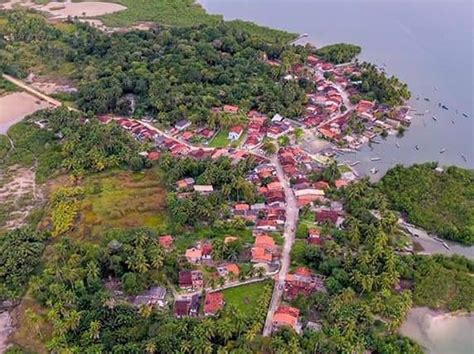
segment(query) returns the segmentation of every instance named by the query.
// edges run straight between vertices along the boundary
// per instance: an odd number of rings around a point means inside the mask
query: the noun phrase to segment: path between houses
[[[263,331],[263,335],[267,336],[271,334],[274,313],[281,302],[282,294],[283,296],[284,283],[287,276],[290,264],[290,254],[294,242],[296,226],[298,221],[299,211],[295,196],[284,174],[283,169],[279,161],[277,156],[271,157],[271,162],[275,165],[276,169],[277,175],[284,188],[286,203],[286,219],[284,231],[284,244],[281,259],[281,266],[275,282],[274,288]]]

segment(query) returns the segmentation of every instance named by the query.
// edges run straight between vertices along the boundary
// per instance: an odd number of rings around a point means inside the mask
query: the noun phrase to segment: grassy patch
[[[210,147],[220,148],[222,147],[226,147],[229,145],[230,141],[228,138],[228,133],[230,133],[226,130],[220,130],[219,132],[213,139],[209,144]]]
[[[221,21],[221,16],[211,15],[207,14],[203,8],[193,0],[105,0],[105,2],[113,2],[127,7],[126,10],[102,16],[101,18],[106,25],[116,27],[129,26],[144,21],[150,21],[159,23],[163,25],[186,26],[190,26],[202,24],[216,24]]]
[[[0,95],[2,95],[9,92],[14,92],[18,91],[18,87],[10,82],[0,77]]]
[[[266,280],[261,282],[245,285],[233,288],[227,289],[223,291],[226,304],[234,306],[240,310],[244,315],[251,316],[256,313],[256,309],[261,305],[259,302],[260,297],[266,285],[273,283],[271,280]]]
[[[83,184],[85,193],[79,211],[79,217],[73,229],[73,235],[79,238],[94,240],[108,230],[114,228],[124,228],[147,227],[160,232],[164,231],[167,227],[167,217],[165,211],[165,191],[162,187],[159,174],[152,169],[141,173],[121,172],[115,171],[87,177]]]
[[[0,160],[1,160],[6,156],[9,151],[11,147],[8,137],[5,135],[0,135]]]

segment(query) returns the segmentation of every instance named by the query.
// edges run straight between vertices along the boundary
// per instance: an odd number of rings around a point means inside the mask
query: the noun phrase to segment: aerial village
[[[364,100],[352,104],[350,97],[358,93],[353,81],[360,73],[356,63],[335,66],[311,54],[306,65],[296,64],[284,80],[295,80],[301,75],[309,76],[315,83],[316,90],[308,95],[304,115],[298,118],[287,118],[277,114],[272,117],[254,110],[246,112],[235,106],[212,107],[210,114],[238,115],[237,123],[226,130],[194,125],[190,120],[182,119],[171,127],[158,127],[150,117],[140,120],[109,115],[98,117],[105,124],[114,121],[140,141],[151,143],[153,149],[140,153],[151,161],[159,160],[162,153],[167,152],[174,156],[216,160],[224,156],[229,157],[235,164],[252,155],[257,165],[245,178],[257,188],[260,202],[251,205],[243,202],[230,205],[232,217],[244,220],[252,232],[254,242],[244,244],[244,251],[232,262],[216,262],[213,258],[213,244],[208,240],[198,240],[180,256],[187,266],[180,269],[176,286],[152,288],[132,300],[137,307],[145,304],[165,308],[171,308],[177,318],[215,315],[224,307],[226,300],[222,290],[269,279],[278,281],[275,292],[281,291],[281,295],[275,294],[277,305],[267,318],[266,330],[272,331],[286,325],[299,333],[304,329],[319,330],[317,315],[302,322],[299,309],[291,306],[291,301],[298,297],[325,291],[325,281],[322,275],[312,273],[308,268],[291,265],[290,253],[298,220],[298,212],[304,209],[311,217],[305,220],[309,229],[301,242],[320,247],[331,237],[323,232],[323,225],[339,228],[343,227],[344,213],[342,202],[326,197],[329,188],[343,188],[357,179],[358,175],[350,165],[339,164],[340,175],[331,187],[327,182],[313,179],[314,174],[322,172],[337,154],[356,149],[373,140],[381,133],[395,134],[401,125],[409,125],[410,119],[408,107],[391,108]],[[189,176],[176,182],[175,188],[178,198],[186,198],[195,193],[206,196],[214,193],[214,186],[199,184]],[[158,241],[166,251],[175,248],[173,235],[162,235]],[[325,148],[315,152],[306,142],[318,139],[329,142]],[[276,154],[270,157],[263,147],[267,141],[278,142]],[[223,241],[227,246],[239,241],[237,237],[229,236]],[[287,220],[289,212],[296,212],[296,226]],[[203,268],[213,269],[212,278],[205,278]],[[290,264],[289,271],[283,271],[283,264]],[[279,61],[268,61],[270,65],[280,65]],[[217,139],[221,140],[218,146],[212,142]],[[286,253],[284,244],[290,245]],[[296,201],[290,204],[289,199]]]
[[[298,64],[293,67],[284,80],[295,80],[300,75],[310,75],[315,83],[316,91],[308,94],[308,101],[303,116],[297,119],[289,119],[277,114],[271,117],[256,111],[242,112],[239,107],[230,105],[212,108],[211,114],[245,115],[245,123],[236,124],[224,132],[207,127],[196,127],[188,120],[182,119],[172,127],[162,130],[154,126],[152,119],[140,121],[126,118],[106,116],[99,118],[105,123],[114,120],[139,140],[152,142],[156,149],[143,153],[149,160],[157,160],[162,152],[166,151],[177,157],[188,156],[198,159],[217,159],[226,155],[235,163],[251,155],[258,162],[253,171],[247,176],[247,180],[257,187],[259,196],[265,201],[253,204],[237,203],[231,206],[233,218],[243,219],[251,227],[254,238],[253,244],[246,244],[245,257],[240,257],[234,262],[214,263],[212,243],[207,240],[198,241],[182,255],[190,267],[179,272],[178,285],[171,304],[167,302],[166,289],[162,287],[151,289],[149,294],[137,296],[135,303],[150,302],[162,307],[171,306],[176,317],[195,316],[213,316],[223,308],[226,301],[222,289],[278,277],[283,261],[281,239],[290,236],[285,228],[288,206],[283,184],[288,183],[296,201],[296,207],[310,213],[312,219],[303,242],[321,247],[330,236],[323,233],[322,224],[338,228],[342,227],[345,213],[341,202],[326,198],[326,191],[332,187],[325,181],[314,181],[312,175],[323,170],[335,154],[360,147],[384,132],[395,134],[401,125],[408,125],[410,121],[409,107],[391,108],[364,100],[352,105],[350,97],[357,94],[357,90],[350,80],[360,74],[356,64],[335,66],[312,55],[307,58],[307,65]],[[290,271],[284,275],[284,283],[276,286],[282,287],[282,297],[270,320],[270,331],[289,326],[299,333],[305,328],[316,330],[320,329],[317,317],[301,321],[300,310],[291,306],[291,301],[301,295],[308,296],[316,292],[325,291],[324,276],[312,273],[307,267],[290,267]],[[176,183],[176,191],[179,198],[185,198],[193,193],[208,195],[214,192],[213,185],[200,185],[192,178],[184,178]],[[263,148],[264,141],[279,141],[283,137],[287,137],[291,144],[280,144],[276,157],[284,175],[279,176],[275,162],[267,156]],[[295,134],[298,129],[306,137],[330,141],[330,147],[316,152],[308,148]],[[335,188],[342,188],[358,178],[357,173],[350,166],[342,165],[340,177],[334,183]],[[173,235],[164,235],[158,240],[165,249],[173,248]],[[216,281],[209,282],[203,275],[202,267],[213,267]],[[226,140],[227,146],[213,147],[213,140],[219,135]],[[223,241],[227,244],[238,241],[236,237],[229,236]],[[241,268],[250,265],[253,271],[242,274]],[[281,65],[273,60],[270,65]],[[289,233],[294,235],[294,227]]]

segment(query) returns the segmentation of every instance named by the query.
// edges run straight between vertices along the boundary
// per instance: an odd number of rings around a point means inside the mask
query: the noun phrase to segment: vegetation
[[[108,230],[116,228],[126,229],[140,227],[146,227],[159,232],[164,232],[168,226],[168,219],[165,202],[166,194],[160,173],[155,168],[141,172],[119,171],[106,172],[86,177],[81,183],[84,193],[80,206],[78,219],[75,223],[71,236],[96,242],[100,240],[103,234]]]
[[[0,236],[0,301],[8,299],[15,300],[19,299],[22,295],[28,282],[29,278],[39,264],[47,235],[43,233],[39,233],[27,228],[10,231]]]
[[[244,315],[251,317],[257,312],[259,307],[261,307],[260,301],[262,296],[266,291],[266,296],[271,296],[272,282],[270,281],[262,281],[264,282],[259,282],[240,286],[224,290],[223,292],[226,303],[227,304],[237,309]]]
[[[438,255],[433,257],[420,256],[410,257],[406,257],[402,260],[401,267],[403,276],[414,283],[413,288],[413,296],[415,304],[422,306],[427,306],[434,309],[440,309],[452,311],[461,310],[472,312],[474,309],[474,281],[473,277],[474,269],[474,262],[459,256],[447,257]]]
[[[407,85],[401,82],[395,76],[387,77],[384,72],[377,69],[375,65],[368,63],[361,63],[362,73],[361,77],[356,77],[356,80],[361,82],[356,86],[361,93],[350,97],[351,101],[355,103],[362,99],[371,100],[377,100],[379,103],[393,106],[401,105],[412,96]]]
[[[346,63],[352,61],[355,57],[361,53],[361,47],[359,46],[348,44],[342,43],[330,45],[317,49],[316,53],[317,55],[323,59],[334,64],[339,64]]]
[[[102,16],[101,17],[105,25],[116,27],[128,27],[139,22],[146,21],[155,22],[162,25],[185,26],[191,26],[205,24],[218,24],[221,20],[221,16],[211,15],[207,14],[203,8],[193,0],[179,0],[175,1],[163,0],[156,0],[152,1],[142,0],[111,0],[113,1],[104,0],[108,2],[118,3],[128,8],[126,10]]]
[[[209,196],[193,193],[188,198],[178,198],[178,194],[171,192],[168,196],[167,201],[171,216],[174,222],[180,225],[194,225],[205,222],[212,222],[220,218],[225,211],[229,201],[243,201],[254,203],[257,197],[255,186],[245,179],[245,175],[254,167],[255,163],[251,158],[240,161],[237,165],[233,165],[230,158],[224,157],[217,160],[205,160],[197,161],[191,158],[176,159],[169,155],[164,155],[160,160],[160,165],[168,181],[169,188],[174,191],[176,187],[175,183],[180,179],[190,177],[195,178],[196,184],[207,185],[212,185],[214,190]]]
[[[474,245],[474,171],[455,167],[450,167],[441,173],[435,171],[436,164],[428,163],[409,167],[397,166],[387,172],[381,181],[380,188],[386,195],[393,208],[402,212],[407,216],[408,221],[442,237],[469,245]]]
[[[57,109],[53,111],[47,110],[39,111],[28,117],[26,121],[18,123],[10,128],[9,134],[15,146],[5,163],[9,165],[17,164],[30,166],[37,162],[37,180],[43,182],[55,173],[61,171],[71,172],[78,176],[93,172],[97,172],[116,167],[127,167],[138,170],[144,167],[145,161],[139,154],[139,145],[132,137],[116,124],[103,125],[95,118],[89,120],[87,125],[79,113],[73,112],[66,109]],[[46,120],[48,125],[48,129],[41,129],[32,122]]]
[[[185,117],[196,123],[205,123],[210,119],[210,107],[231,104],[239,105],[243,110],[256,109],[269,114],[279,113],[290,117],[299,115],[306,100],[304,83],[279,80],[283,73],[267,64],[262,58],[266,55],[273,60],[292,52],[295,61],[299,56],[297,52],[306,52],[304,48],[278,44],[271,44],[224,23],[212,26],[204,25],[189,30],[185,28],[163,28],[150,32],[139,31],[107,35],[82,23],[73,23],[74,32],[47,24],[40,16],[21,12],[8,12],[6,25],[0,28],[1,34],[13,36],[18,41],[1,52],[3,71],[23,77],[29,69],[35,69],[33,63],[44,63],[43,71],[50,72],[61,70],[70,78],[74,80],[79,88],[77,99],[78,107],[86,112],[97,113],[113,112],[141,116],[148,114],[155,116],[161,124],[172,124]],[[131,105],[130,94],[137,104]],[[29,56],[21,56],[24,51]]]

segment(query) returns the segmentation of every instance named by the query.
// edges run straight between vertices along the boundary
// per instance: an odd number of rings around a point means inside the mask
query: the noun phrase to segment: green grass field
[[[216,24],[223,20],[221,16],[207,14],[203,8],[193,0],[104,0],[107,2],[113,2],[127,7],[127,10],[122,11],[102,16],[100,17],[106,25],[114,27],[125,27],[135,24],[139,22],[148,21],[156,22],[163,25],[182,26],[190,26],[202,24]]]
[[[158,173],[152,169],[142,173],[120,172],[110,172],[89,177],[84,181],[85,195],[79,213],[80,217],[74,229],[74,233],[80,238],[93,239],[112,228],[124,228],[147,227],[162,233],[168,226],[165,201],[166,191],[162,186]]]
[[[228,138],[228,131],[226,130],[220,130],[219,132],[213,139],[209,144],[210,147],[219,148],[223,147],[227,147],[230,143],[230,141]]]
[[[266,280],[264,281],[250,284],[228,289],[223,291],[226,304],[232,305],[239,309],[244,315],[250,316],[255,313],[255,309],[259,307],[260,305],[258,301],[261,294],[264,289],[265,285],[271,284],[273,282],[270,280]]]

